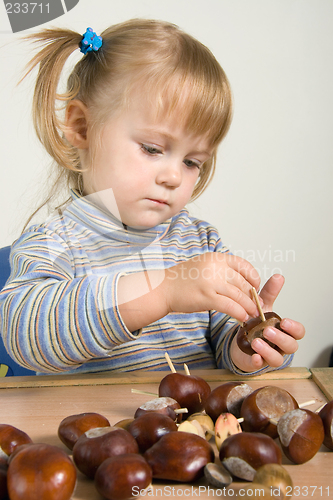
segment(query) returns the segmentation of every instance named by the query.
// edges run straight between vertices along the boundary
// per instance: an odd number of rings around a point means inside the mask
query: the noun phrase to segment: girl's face
[[[137,98],[133,100],[130,108],[111,117],[102,129],[99,144],[94,153],[93,166],[83,173],[84,195],[103,193],[100,198],[115,216],[119,217],[122,223],[133,228],[144,229],[153,227],[177,214],[189,201],[203,163],[209,159],[212,152],[205,137],[188,134],[180,125],[176,114],[166,119],[156,118],[146,100]],[[112,209],[112,200],[113,196],[117,206]],[[110,196],[110,203],[105,199],[108,192]]]

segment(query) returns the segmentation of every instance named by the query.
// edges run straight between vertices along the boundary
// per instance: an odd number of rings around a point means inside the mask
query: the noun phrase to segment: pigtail
[[[79,160],[77,152],[65,139],[62,132],[63,128],[58,115],[57,104],[57,100],[67,101],[75,97],[79,91],[79,87],[78,83],[65,94],[59,95],[57,93],[60,78],[65,64],[70,55],[77,49],[83,36],[71,30],[59,29],[47,29],[39,33],[26,37],[35,43],[46,45],[32,59],[27,66],[24,78],[36,67],[39,66],[38,75],[36,81],[33,100],[33,120],[36,132],[39,139],[50,155],[60,167],[70,170],[77,170],[79,167]]]

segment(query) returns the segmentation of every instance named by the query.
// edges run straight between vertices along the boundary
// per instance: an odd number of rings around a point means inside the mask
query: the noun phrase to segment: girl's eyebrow
[[[176,141],[178,140],[177,136],[169,133],[165,131],[161,131],[157,130],[154,128],[143,128],[139,130],[141,131],[140,132],[154,135],[154,136],[158,137],[172,141]],[[208,156],[209,158],[212,154],[212,152],[207,150],[196,150],[198,151],[194,151],[190,154],[203,154]]]

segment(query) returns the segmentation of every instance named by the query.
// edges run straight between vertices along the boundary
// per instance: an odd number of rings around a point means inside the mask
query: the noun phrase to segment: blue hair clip
[[[91,28],[87,28],[87,29],[79,45],[81,51],[84,55],[88,52],[94,51],[98,51],[99,49],[102,45],[102,38],[101,36],[97,36],[95,32]]]

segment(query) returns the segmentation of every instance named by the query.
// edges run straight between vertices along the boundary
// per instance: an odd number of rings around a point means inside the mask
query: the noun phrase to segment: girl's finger
[[[250,283],[251,287],[254,286],[257,290],[260,285],[260,278],[258,273],[256,269],[247,261],[241,258],[236,256],[230,255],[228,258],[228,262],[229,266],[242,276],[246,281],[246,282]]]
[[[298,347],[298,343],[295,338],[274,328],[269,327],[264,329],[263,335],[266,339],[270,341],[276,345],[286,354],[292,354],[297,351]]]
[[[282,329],[294,338],[294,339],[299,340],[303,338],[305,334],[305,329],[304,325],[296,321],[286,318],[285,318],[281,320],[280,325]]]
[[[249,316],[253,317],[257,317],[259,314],[257,307],[253,300],[245,293],[239,288],[229,283],[227,284],[221,283],[217,290],[218,294],[232,300],[234,302],[241,306],[245,310]]]
[[[262,289],[260,293],[260,297],[261,297],[264,303],[265,307],[264,306],[265,312],[273,310],[273,306],[275,301],[281,290],[284,284],[284,277],[281,275],[276,274],[276,275],[271,276]]]
[[[283,361],[283,356],[277,351],[271,347],[263,340],[257,337],[251,344],[251,346],[271,367],[278,367],[282,365]]]

